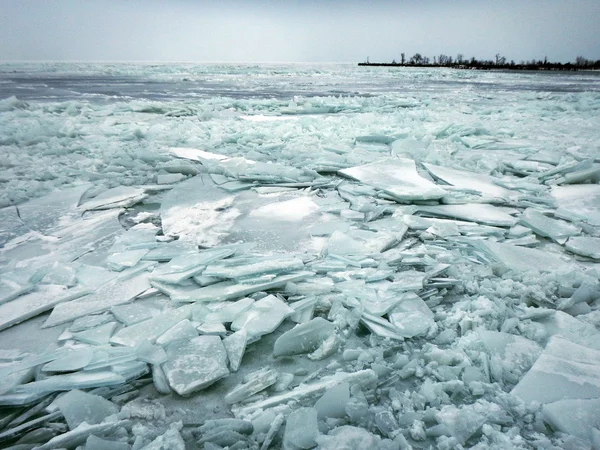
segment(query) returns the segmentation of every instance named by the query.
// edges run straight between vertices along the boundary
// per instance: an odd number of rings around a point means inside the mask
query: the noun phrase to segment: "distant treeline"
[[[521,61],[517,64],[514,60],[508,61],[506,57],[496,54],[494,60],[479,60],[474,57],[466,60],[462,54],[458,54],[455,58],[443,54],[430,58],[417,53],[407,60],[405,54],[401,53],[400,63],[394,60],[390,63],[370,63],[368,57],[366,62],[359,63],[359,66],[395,66],[418,67],[448,67],[460,69],[468,69],[489,70],[493,69],[516,70],[600,70],[600,60],[593,61],[580,56],[575,59],[574,63],[549,62],[547,58],[541,60]]]

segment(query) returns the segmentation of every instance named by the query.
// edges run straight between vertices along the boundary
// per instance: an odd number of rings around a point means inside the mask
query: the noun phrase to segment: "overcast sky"
[[[430,57],[441,54],[492,59],[497,52],[516,61],[547,58],[552,61],[572,62],[577,55],[600,60],[600,0],[337,0],[88,0],[0,0],[0,60],[84,60],[237,61],[358,62],[369,57],[371,62],[399,60],[401,51],[409,57],[417,52]]]

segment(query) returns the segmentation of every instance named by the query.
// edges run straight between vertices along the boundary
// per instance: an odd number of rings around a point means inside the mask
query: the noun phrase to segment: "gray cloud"
[[[136,0],[125,1],[115,0],[3,0],[0,21],[0,60],[130,60],[215,61],[359,61],[369,56],[371,61],[399,59],[401,52],[411,55],[417,52],[430,56],[440,53],[491,58],[498,52],[516,61],[547,57],[552,60],[569,61],[580,55],[600,60],[600,38],[597,32],[597,19],[600,15],[600,2],[593,0],[504,1],[474,0],[445,1],[441,0],[409,1],[376,0],[371,2],[351,1],[248,1]]]

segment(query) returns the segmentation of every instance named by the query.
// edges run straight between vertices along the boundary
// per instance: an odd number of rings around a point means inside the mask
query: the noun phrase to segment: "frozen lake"
[[[443,69],[368,68],[347,64],[221,64],[53,63],[0,63],[0,374],[7,380],[0,390],[0,444],[95,449],[121,444],[123,448],[158,448],[163,440],[175,448],[478,448],[600,448],[600,73],[591,72],[504,72]]]

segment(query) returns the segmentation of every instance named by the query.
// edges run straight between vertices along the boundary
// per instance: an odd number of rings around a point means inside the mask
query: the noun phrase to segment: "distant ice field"
[[[282,157],[302,166],[324,148],[353,146],[356,136],[377,134],[427,142],[429,162],[491,171],[501,162],[496,150],[468,141],[473,138],[492,141],[510,151],[502,156],[548,149],[563,152],[577,148],[584,152],[597,150],[598,111],[600,107],[600,74],[591,72],[525,73],[432,69],[368,68],[347,64],[314,65],[300,64],[276,65],[77,63],[0,63],[0,168],[0,206],[18,203],[74,181],[90,180],[108,185],[149,183],[156,177],[156,166],[165,163],[164,150],[171,146],[188,146],[216,151],[231,156],[260,152],[266,160]],[[487,148],[485,161],[469,150],[476,147]],[[290,120],[262,120],[262,116],[277,117]],[[124,158],[130,161],[124,165],[117,163]]]

